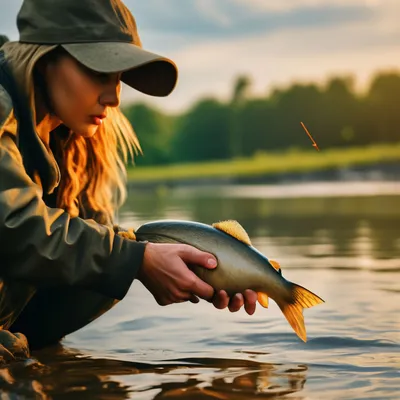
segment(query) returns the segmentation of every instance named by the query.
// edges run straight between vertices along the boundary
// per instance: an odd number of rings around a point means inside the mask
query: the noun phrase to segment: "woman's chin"
[[[86,138],[90,138],[94,136],[97,132],[99,128],[99,126],[97,125],[87,125],[83,126],[76,127],[76,129],[72,129],[73,132],[78,135]]]

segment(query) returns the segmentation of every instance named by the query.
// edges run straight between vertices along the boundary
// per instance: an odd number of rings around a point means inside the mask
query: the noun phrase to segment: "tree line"
[[[128,105],[123,110],[138,135],[144,155],[135,158],[136,165],[158,165],[183,162],[219,160],[253,156],[260,152],[282,151],[292,149],[312,148],[310,140],[299,123],[304,122],[321,149],[399,142],[400,138],[400,72],[378,72],[371,80],[366,90],[362,93],[356,92],[354,77],[332,77],[324,83],[294,84],[286,88],[276,88],[264,97],[251,97],[251,80],[245,76],[238,77],[234,85],[230,100],[223,102],[213,98],[204,98],[195,103],[190,109],[179,115],[170,115],[147,105],[141,103]]]

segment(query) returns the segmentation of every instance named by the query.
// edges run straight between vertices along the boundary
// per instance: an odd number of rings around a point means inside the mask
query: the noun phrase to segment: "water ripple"
[[[308,341],[308,345],[313,347],[326,348],[360,348],[366,347],[370,348],[374,347],[381,348],[391,348],[400,350],[400,344],[391,341],[383,340],[379,340],[357,339],[349,337],[325,336],[327,337],[323,337],[313,338]]]

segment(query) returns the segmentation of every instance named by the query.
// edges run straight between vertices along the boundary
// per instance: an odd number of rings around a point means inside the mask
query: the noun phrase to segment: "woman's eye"
[[[117,84],[120,80],[121,74],[119,73],[104,73],[93,70],[79,63],[80,64],[78,64],[82,71],[89,76],[99,82],[104,83],[117,82]]]
[[[98,80],[105,83],[109,82],[112,78],[112,75],[110,74],[104,73],[94,72],[94,77]]]
[[[105,83],[118,83],[120,80],[120,74],[103,73],[95,72],[94,73],[94,77],[98,82]]]

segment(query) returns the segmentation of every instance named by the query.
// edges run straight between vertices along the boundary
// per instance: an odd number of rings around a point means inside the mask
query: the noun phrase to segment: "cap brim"
[[[178,72],[175,63],[169,59],[147,51],[131,43],[117,42],[100,42],[96,43],[85,43],[63,44],[62,47],[76,59],[88,68],[101,73],[111,73],[122,72],[121,80],[130,86],[148,95],[163,97],[169,95],[173,90],[177,82]]]

